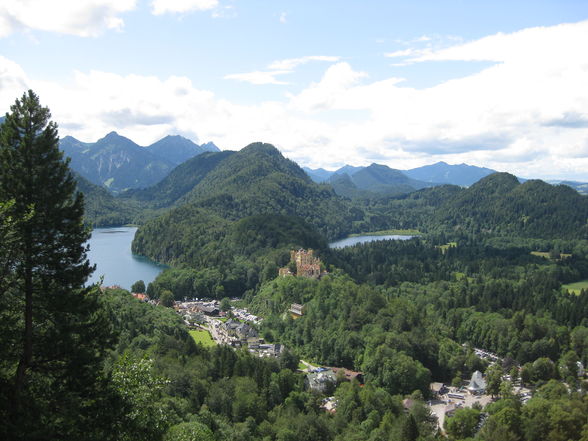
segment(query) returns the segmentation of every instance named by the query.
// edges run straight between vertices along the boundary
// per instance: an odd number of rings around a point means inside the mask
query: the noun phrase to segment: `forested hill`
[[[351,204],[336,196],[331,187],[315,184],[296,163],[283,157],[275,147],[270,144],[254,143],[231,155],[222,161],[199,182],[182,200],[187,203],[213,211],[216,215],[229,220],[236,220],[250,215],[267,214],[294,215],[302,218],[329,238],[337,237],[351,230],[351,222],[362,215],[357,209],[353,210]]]
[[[494,173],[468,188],[462,190],[442,204],[431,221],[432,226],[475,233],[482,232],[497,234],[514,234],[526,237],[553,238],[588,238],[588,197],[580,195],[570,187],[563,185],[554,186],[538,180],[531,180],[521,184],[516,177],[507,173]]]
[[[140,210],[138,204],[133,201],[123,201],[116,198],[104,188],[92,183],[77,173],[73,172],[74,178],[76,179],[78,191],[84,194],[85,216],[85,221],[93,226],[107,227],[124,225],[132,222],[135,216]]]
[[[177,167],[166,177],[154,186],[143,189],[136,189],[128,190],[120,195],[123,198],[128,198],[150,203],[155,207],[163,207],[170,206],[174,204],[193,189],[197,185],[222,161],[236,152],[224,151],[213,153],[209,152],[201,154],[188,160]]]
[[[370,166],[355,170],[351,173],[342,172],[333,174],[327,181],[334,187],[336,193],[341,196],[352,198],[374,198],[383,195],[390,195],[414,192],[416,190],[437,185],[410,178],[400,170],[392,169],[386,166],[373,163]]]
[[[149,220],[137,231],[133,244],[133,251],[159,261],[175,265],[186,264],[192,268],[208,268],[213,271],[206,274],[184,274],[185,278],[213,280],[216,285],[221,284],[228,295],[242,295],[244,290],[254,288],[265,276],[273,278],[277,272],[277,265],[287,263],[290,249],[296,247],[326,248],[325,238],[334,238],[348,233],[352,228],[352,222],[363,218],[363,212],[337,196],[329,186],[315,184],[295,163],[284,158],[276,148],[268,144],[256,143],[234,153],[217,153],[208,157],[211,161],[224,155],[215,167],[202,174],[203,178],[181,200],[178,204],[159,217]]]

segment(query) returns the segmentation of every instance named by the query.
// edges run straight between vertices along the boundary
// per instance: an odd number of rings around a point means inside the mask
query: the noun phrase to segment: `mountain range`
[[[393,195],[407,193],[423,188],[440,185],[413,179],[401,171],[390,168],[384,165],[374,163],[367,167],[361,167],[353,168],[347,165],[344,169],[347,171],[339,171],[331,176],[326,182],[332,185],[335,191],[338,195],[350,198],[366,198],[373,197],[377,195],[384,195],[388,196]]]
[[[175,167],[189,159],[202,153],[211,151],[216,152],[221,151],[212,143],[197,145],[188,139],[178,135],[174,136],[168,136],[146,147],[140,146],[131,140],[116,133],[112,132],[94,143],[88,143],[82,142],[70,136],[63,137],[60,141],[60,148],[71,160],[70,166],[83,177],[94,184],[106,187],[113,193],[118,193],[127,189],[148,187],[159,182],[169,174]]]
[[[164,181],[174,169],[192,158],[207,152],[220,152],[219,148],[211,142],[199,145],[179,135],[167,136],[146,147],[140,146],[131,140],[116,133],[112,132],[93,143],[86,143],[69,136],[62,138],[59,146],[71,160],[70,165],[78,174],[94,184],[104,187],[114,194],[126,193],[138,199],[144,198],[149,192],[141,193],[140,189],[146,189],[161,182],[160,191],[167,192],[167,197],[173,198],[183,190],[176,185],[181,181],[185,185],[191,185],[192,180],[198,179],[198,173],[192,178],[178,180],[178,174],[171,180]],[[369,166],[356,166],[346,165],[334,171],[304,167],[302,168],[315,183],[326,183],[332,186],[337,195],[353,199],[367,199],[391,196],[408,193],[423,188],[448,184],[468,187],[496,170],[464,164],[452,165],[442,162],[406,170],[394,169],[384,165],[374,163]],[[588,193],[588,184],[574,181],[548,181],[551,183],[568,185],[583,194]],[[169,203],[156,196],[162,206]],[[179,172],[186,171],[190,167],[183,167]]]
[[[437,163],[408,170],[399,170],[376,164],[372,164],[367,167],[358,167],[346,165],[334,171],[329,171],[321,168],[315,169],[304,167],[305,172],[317,183],[328,182],[332,183],[341,182],[341,176],[347,175],[356,187],[361,190],[390,193],[384,189],[390,186],[408,185],[413,190],[433,185],[450,184],[462,186],[469,186],[486,176],[496,172],[495,170],[465,164],[451,165],[444,162]]]

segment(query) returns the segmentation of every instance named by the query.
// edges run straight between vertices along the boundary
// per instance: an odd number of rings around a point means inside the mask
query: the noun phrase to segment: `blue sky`
[[[588,1],[312,1],[182,0],[52,0],[0,0],[0,105],[5,109],[28,88],[33,88],[52,111],[62,136],[71,135],[84,141],[95,141],[113,129],[145,146],[168,134],[181,134],[199,142],[213,141],[222,148],[237,149],[257,140],[273,143],[288,157],[304,165],[334,169],[344,164],[365,165],[376,162],[403,169],[440,161],[476,164],[531,177],[588,180],[588,20]]]

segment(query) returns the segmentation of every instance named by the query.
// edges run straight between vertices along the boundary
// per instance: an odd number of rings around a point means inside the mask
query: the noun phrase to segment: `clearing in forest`
[[[189,332],[191,336],[192,336],[196,343],[199,343],[206,347],[215,346],[216,344],[210,335],[208,331],[204,330],[190,330]]]
[[[562,288],[569,291],[569,292],[574,294],[579,295],[582,289],[587,290],[588,292],[588,279],[586,279],[581,281],[573,283],[562,285]]]

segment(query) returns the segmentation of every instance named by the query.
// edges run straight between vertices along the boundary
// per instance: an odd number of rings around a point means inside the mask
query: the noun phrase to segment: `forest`
[[[115,199],[74,176],[58,147],[57,126],[31,90],[16,101],[0,127],[0,438],[8,440],[151,440],[155,441],[338,440],[546,440],[588,440],[588,394],[579,367],[588,365],[588,292],[569,293],[563,285],[588,278],[587,199],[570,189],[530,180],[522,184],[509,174],[494,174],[467,189],[451,186],[421,189],[408,195],[351,200],[338,197],[329,186],[313,184],[296,164],[283,158],[273,146],[256,143],[236,153],[206,153],[151,190],[137,190]],[[138,232],[132,249],[172,265],[146,288],[152,300],[171,292],[170,302],[140,302],[126,290],[84,285],[93,269],[86,258],[89,218],[98,215],[113,222],[151,212]],[[195,343],[181,317],[169,305],[183,297],[236,298],[263,319],[259,329],[266,341],[283,343],[287,349],[279,358],[258,358],[246,350],[223,346],[206,347]],[[487,373],[487,392],[495,398],[489,405],[457,409],[440,429],[429,407],[431,381],[460,386],[477,370]],[[364,384],[341,377],[326,391],[336,404],[335,413],[323,409],[325,394],[308,390],[298,364],[301,359],[320,365],[342,367],[363,372]],[[350,233],[391,228],[416,228],[423,234],[406,241],[380,241],[331,250],[327,241]],[[277,276],[279,267],[289,264],[290,249],[314,248],[328,273],[319,279]],[[528,402],[512,392],[512,381],[524,384],[534,392]],[[477,356],[476,347],[498,354],[502,362],[492,364]],[[296,320],[286,312],[292,303],[304,304],[305,313]]]

